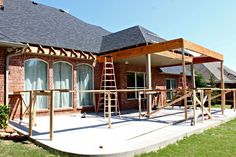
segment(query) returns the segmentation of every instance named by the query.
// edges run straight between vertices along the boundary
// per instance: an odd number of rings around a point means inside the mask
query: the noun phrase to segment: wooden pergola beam
[[[193,59],[193,63],[196,64],[204,63],[211,62],[216,62],[220,60],[211,57],[205,56],[201,56],[199,57],[194,57]]]
[[[183,42],[182,42],[178,39],[174,39],[176,40],[172,40],[158,43],[155,44],[142,46],[129,49],[119,51],[107,54],[97,57],[97,60],[100,62],[104,62],[104,56],[112,56],[113,58],[113,60],[118,60],[127,58],[140,56],[143,55],[155,53],[165,51],[176,49],[183,47]]]
[[[220,61],[223,61],[224,59],[223,55],[220,54],[214,51],[208,49],[204,47],[189,41],[179,38],[180,39],[176,39],[162,42],[153,44],[151,45],[147,45],[119,51],[110,53],[109,54],[105,54],[98,57],[97,58],[98,61],[100,62],[104,62],[104,56],[108,56],[108,55],[113,57],[113,60],[119,60],[128,58],[135,57],[143,55],[156,53],[157,54],[163,53],[164,55],[163,51],[166,53],[165,51],[167,51],[179,49],[184,49],[199,53],[200,54],[208,57],[213,58]],[[177,53],[173,53],[168,55],[167,56],[171,58],[178,56],[177,58],[179,58],[178,54]],[[189,56],[187,56],[186,55],[185,60],[188,61],[188,58],[193,58]],[[192,60],[190,59],[189,59],[190,61]]]
[[[224,56],[221,54],[214,51],[208,49],[204,47],[189,41],[182,39],[178,39],[183,41],[183,48],[188,50],[196,52],[203,55],[217,59],[221,61],[225,60],[224,59]]]

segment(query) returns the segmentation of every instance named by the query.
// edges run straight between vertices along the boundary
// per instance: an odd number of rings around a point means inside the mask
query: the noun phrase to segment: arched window
[[[72,79],[73,81],[72,72],[72,67],[70,64],[63,62],[57,62],[53,64],[53,85],[54,89],[68,89],[72,90]],[[55,108],[65,108],[72,107],[72,93],[65,92],[59,93],[60,92],[55,92],[54,103]]]
[[[48,64],[43,61],[39,59],[30,59],[24,62],[24,89],[27,90],[43,90],[47,89],[48,81],[47,82],[48,75],[47,77]],[[37,109],[47,109],[47,97],[43,96],[37,96],[36,105],[37,105]],[[29,104],[29,93],[25,93],[24,98],[26,103]]]
[[[77,66],[77,87],[78,91],[83,90],[92,90],[93,88],[93,68],[89,65],[85,64],[81,64]],[[78,106],[92,106],[93,104],[93,93],[82,93],[78,92],[77,94],[78,102]]]

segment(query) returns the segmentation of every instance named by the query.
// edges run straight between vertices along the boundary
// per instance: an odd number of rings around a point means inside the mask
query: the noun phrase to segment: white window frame
[[[73,64],[70,63],[65,61],[55,61],[57,62],[53,62],[52,67],[52,87],[54,90],[54,84],[53,79],[54,81],[53,70],[53,65],[57,63],[65,63],[71,66],[72,80],[71,79],[72,83],[72,89],[71,90],[75,89],[74,88],[74,73]],[[61,108],[55,107],[56,110],[73,109],[74,107],[74,94],[71,94],[72,96],[71,104],[72,102],[71,107]]]
[[[47,90],[49,86],[50,77],[49,79],[49,63],[46,61],[40,58],[35,57],[33,58],[29,58],[25,60],[24,61],[24,91],[26,86],[25,83],[25,64],[27,61],[34,60],[38,60],[43,62],[46,63],[47,67]],[[48,101],[49,101],[47,98],[47,107],[43,109],[35,109],[38,111],[42,111],[49,110]]]
[[[78,73],[77,68],[81,65],[86,65],[91,67],[92,71],[92,88],[94,91],[94,67],[91,65],[87,63],[79,63],[81,64],[77,64],[76,67],[76,84],[78,84],[77,79],[78,79],[77,76],[77,71]],[[84,107],[92,107],[96,104],[95,101],[95,94],[93,91],[93,105],[80,106],[82,105],[78,104],[76,105],[78,105],[77,108],[80,109]],[[77,103],[79,98],[78,97],[78,93],[76,94],[77,98],[77,102],[75,103]]]
[[[146,73],[144,72],[139,72],[131,71],[127,71],[127,77],[128,75],[128,73],[134,73],[135,77],[135,87],[128,87],[127,85],[127,89],[136,89],[134,90],[139,89],[145,89],[146,87]],[[141,87],[137,87],[137,74],[143,74],[144,80],[144,87],[143,88]],[[134,100],[138,99],[138,92],[135,92],[135,97],[133,98],[128,98],[128,93],[127,95],[127,99],[130,100]],[[127,79],[127,84],[128,82],[128,78]]]

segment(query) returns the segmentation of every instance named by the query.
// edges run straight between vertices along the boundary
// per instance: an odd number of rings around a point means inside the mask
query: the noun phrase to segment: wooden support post
[[[111,95],[109,90],[107,94],[108,94],[108,127],[111,128]]]
[[[152,88],[152,80],[151,65],[151,54],[147,54],[146,57],[146,80],[148,89],[151,90]],[[149,93],[147,99],[148,113],[151,113],[152,111],[152,95],[150,94]]]
[[[55,92],[51,91],[50,96],[50,139],[52,142],[53,138],[53,126],[54,112],[54,93]]]
[[[195,100],[196,96],[196,91],[195,87],[196,89],[195,76],[195,72],[194,65],[195,64],[191,63],[191,75],[192,85],[193,91],[192,98],[193,112],[193,122],[194,124],[192,125],[196,125],[196,98]]]
[[[183,78],[183,92],[185,96],[187,94],[186,87],[186,69],[185,60],[184,49],[182,49],[182,64]],[[184,106],[185,120],[189,119],[188,118],[187,111],[187,98],[188,97],[184,98]]]
[[[32,106],[33,110],[32,121],[32,125],[35,126],[36,126],[36,103],[37,97],[36,92],[33,92],[33,101]]]
[[[211,90],[208,90],[208,110],[210,114],[211,112]],[[208,118],[211,119],[211,118],[208,114]]]
[[[202,90],[201,89],[200,94],[201,107],[202,115],[202,122],[204,122],[204,91]]]
[[[19,99],[20,103],[19,101],[20,105],[20,121],[22,121],[23,117],[23,101],[21,95],[20,95]]]
[[[234,113],[236,110],[236,91],[233,91],[233,103]]]
[[[29,109],[29,136],[32,136],[32,111],[33,97],[33,91],[30,91],[30,96]]]
[[[197,118],[196,115],[196,91],[197,90],[193,89],[192,99],[193,103],[192,101],[193,105],[193,125],[196,125]]]
[[[222,115],[224,115],[225,105],[225,91],[223,90],[221,92],[221,105]],[[220,64],[221,74],[221,89],[223,89],[225,88],[224,83],[224,72],[223,61],[220,62],[221,66]]]
[[[138,92],[139,94],[138,95],[139,109],[139,119],[141,119],[141,94],[142,93]]]

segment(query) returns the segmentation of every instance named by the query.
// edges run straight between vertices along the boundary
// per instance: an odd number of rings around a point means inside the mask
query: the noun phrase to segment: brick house
[[[69,89],[75,91],[72,93],[59,93],[55,95],[55,104],[56,112],[74,112],[84,110],[93,110],[98,97],[91,93],[86,93],[82,94],[76,91],[85,90],[100,89],[100,83],[103,66],[102,57],[106,55],[112,55],[114,59],[115,72],[117,85],[117,89],[139,89],[148,88],[171,89],[175,88],[180,74],[167,73],[163,73],[162,68],[166,66],[181,65],[199,63],[208,62],[223,61],[223,56],[215,52],[199,46],[181,39],[167,41],[154,33],[140,26],[136,26],[113,33],[110,32],[100,27],[86,23],[76,18],[62,10],[50,7],[27,0],[0,0],[1,9],[0,12],[0,103],[8,103],[8,95],[16,91],[54,89]],[[119,96],[120,108],[124,109],[137,108],[137,93],[121,93]],[[38,113],[48,113],[47,98],[40,96],[37,100]],[[184,48],[197,52],[203,55],[195,58],[192,54],[182,50]],[[23,97],[26,103],[29,101],[29,97],[26,93]],[[190,74],[187,74],[188,82],[191,82]],[[163,50],[162,46],[166,47]],[[185,72],[183,67],[182,72]]]

